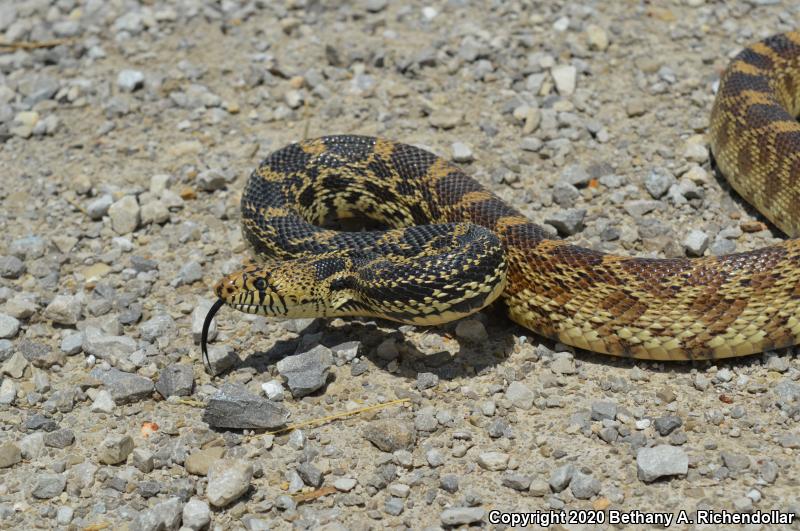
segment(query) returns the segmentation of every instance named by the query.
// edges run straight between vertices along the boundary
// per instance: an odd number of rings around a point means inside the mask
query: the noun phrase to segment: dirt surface
[[[212,351],[217,376],[210,378],[201,364],[197,335],[215,281],[249,259],[239,228],[238,200],[249,173],[268,152],[298,139],[337,133],[378,135],[424,147],[455,162],[517,208],[578,244],[611,252],[653,257],[720,254],[757,248],[784,239],[713,173],[704,136],[719,74],[736,51],[763,37],[792,29],[800,18],[798,3],[767,0],[740,2],[441,2],[193,1],[5,0],[0,8],[0,36],[16,45],[0,44],[0,228],[0,528],[140,529],[435,528],[461,524],[490,527],[493,509],[576,518],[564,528],[612,527],[612,515],[686,514],[689,523],[672,523],[670,528],[719,528],[697,520],[706,511],[800,517],[797,491],[800,478],[800,366],[794,348],[712,364],[634,362],[570,349],[541,338],[507,321],[500,305],[458,323],[429,330],[365,320],[281,321],[221,310]],[[400,399],[397,404],[275,435],[208,425],[298,423]]]

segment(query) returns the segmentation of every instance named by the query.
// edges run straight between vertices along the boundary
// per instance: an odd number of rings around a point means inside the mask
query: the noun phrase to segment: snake
[[[439,325],[474,313],[501,298],[511,320],[544,337],[593,352],[646,360],[711,360],[754,354],[800,343],[800,238],[800,202],[800,39],[800,32],[770,36],[741,50],[722,73],[711,112],[707,137],[713,161],[734,189],[790,238],[776,244],[746,252],[688,258],[647,258],[616,255],[582,247],[557,238],[498,197],[456,165],[421,148],[381,138],[352,135],[334,135],[296,142],[271,153],[251,174],[241,197],[241,232],[258,260],[223,278],[214,287],[217,300],[207,315],[201,343],[205,362],[208,325],[220,307],[225,305],[246,313],[285,318],[350,316],[380,318],[416,325]],[[382,230],[345,231],[330,227],[331,220],[353,218],[377,221]]]

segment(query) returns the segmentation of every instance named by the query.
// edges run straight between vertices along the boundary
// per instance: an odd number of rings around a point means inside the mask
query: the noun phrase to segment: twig
[[[0,41],[0,51],[8,51],[2,49],[14,50],[25,49],[23,50],[35,49],[50,48],[65,44],[71,43],[75,39],[53,39],[55,40],[43,41],[34,41],[12,42],[8,42]]]
[[[399,404],[409,402],[410,398],[403,398],[366,407],[351,411],[347,411],[331,415],[294,424],[288,425],[286,427],[267,433],[272,435],[300,428],[306,426],[314,424],[347,417],[350,416]]]

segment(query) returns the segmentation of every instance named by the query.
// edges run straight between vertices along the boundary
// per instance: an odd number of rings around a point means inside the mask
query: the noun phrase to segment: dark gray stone
[[[306,352],[286,357],[277,363],[278,372],[287,380],[287,385],[295,398],[299,398],[314,392],[325,385],[330,367],[333,365],[333,356],[331,350],[324,346],[319,345]]]
[[[91,376],[102,382],[112,396],[117,405],[136,402],[150,396],[154,389],[154,384],[150,379],[134,374],[124,372],[114,368],[105,371],[99,368],[96,368],[91,371]]]
[[[682,420],[680,417],[673,415],[667,415],[656,419],[655,418],[654,425],[655,429],[660,435],[665,436],[669,434],[682,425]]]
[[[161,372],[155,388],[163,397],[167,398],[170,396],[187,396],[191,395],[194,385],[194,375],[192,366],[182,364],[175,364],[165,367]]]
[[[31,494],[34,498],[43,499],[51,499],[59,495],[63,492],[66,485],[66,478],[63,474],[41,473],[35,474],[34,485]]]
[[[311,463],[305,462],[298,465],[297,469],[296,469],[300,477],[306,485],[313,487],[318,488],[323,484],[324,477],[321,471]]]
[[[56,364],[63,365],[65,358],[64,353],[59,350],[53,350],[46,344],[24,339],[19,343],[17,348],[24,358],[30,362],[33,366],[44,369],[49,368]]]
[[[289,414],[285,407],[263,398],[249,393],[243,385],[230,383],[224,385],[210,398],[202,419],[212,427],[219,428],[246,429],[270,428],[272,429],[284,426],[288,418]]]
[[[50,447],[63,449],[73,444],[75,440],[74,432],[68,428],[64,428],[44,434],[44,445]]]

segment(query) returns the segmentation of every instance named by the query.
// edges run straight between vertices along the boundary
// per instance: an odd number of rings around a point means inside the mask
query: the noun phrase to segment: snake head
[[[246,313],[287,318],[326,317],[360,314],[353,307],[356,297],[349,261],[341,258],[319,258],[307,260],[299,259],[257,266],[249,266],[225,277],[217,283],[214,289],[216,295],[229,306]]]

